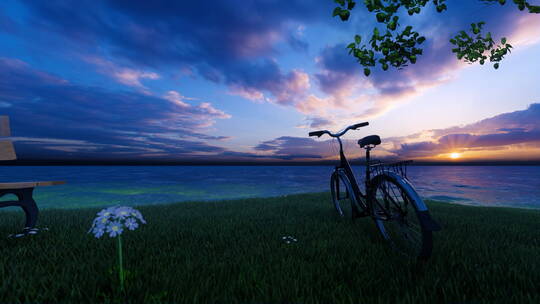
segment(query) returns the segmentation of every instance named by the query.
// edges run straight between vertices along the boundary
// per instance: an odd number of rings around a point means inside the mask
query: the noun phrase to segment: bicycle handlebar
[[[332,137],[339,137],[346,133],[347,131],[351,129],[355,130],[361,127],[363,127],[369,125],[369,123],[367,122],[362,122],[364,123],[360,123],[349,126],[342,131],[343,132],[335,133],[335,134],[328,131],[329,130],[324,130],[309,132],[309,136],[315,136],[319,137],[323,135],[323,134],[327,134],[331,136]]]

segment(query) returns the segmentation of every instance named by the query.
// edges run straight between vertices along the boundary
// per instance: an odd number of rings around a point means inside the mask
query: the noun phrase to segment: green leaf
[[[386,63],[382,65],[383,70],[386,71],[388,68],[388,63],[387,65]]]
[[[360,44],[361,42],[361,36],[357,35],[355,35],[355,40],[356,44]]]
[[[499,65],[499,63],[495,63],[494,66],[495,69],[498,69]]]
[[[415,13],[419,14],[421,10],[420,7],[417,7],[414,9]]]
[[[411,30],[412,30],[412,26],[407,26],[403,32],[403,34],[408,36],[409,35]]]
[[[353,1],[349,1],[348,4],[347,8],[350,10],[351,10],[355,7],[356,3]]]
[[[456,44],[456,40],[454,39],[450,39],[450,43],[455,44]]]
[[[529,13],[533,13],[540,14],[540,6],[527,5],[527,7],[529,11]]]
[[[373,35],[375,38],[379,36],[379,32],[378,28],[374,28]]]
[[[504,5],[506,1],[507,0],[499,0],[499,3],[502,5]]]
[[[342,10],[339,15],[342,21],[347,21],[350,15],[350,12],[347,10]]]
[[[409,9],[408,12],[408,14],[412,16],[414,14],[414,10],[413,9]]]
[[[422,44],[425,40],[426,38],[422,36],[417,39],[418,44]]]
[[[385,21],[386,17],[386,14],[382,12],[380,12],[376,14],[377,21],[381,23]]]
[[[370,69],[368,68],[364,68],[364,74],[365,76],[369,76],[370,74]]]
[[[504,37],[502,38],[501,39],[501,44],[504,44],[502,45],[506,44],[506,38]]]
[[[334,17],[340,14],[340,13],[342,9],[340,7],[336,7],[333,12],[333,15],[332,16]]]
[[[346,47],[349,48],[355,48],[355,43],[351,43]]]
[[[394,21],[392,21],[388,23],[387,27],[391,30],[395,30],[397,26],[397,23]]]
[[[480,62],[481,66],[482,65],[485,63],[484,59],[481,59]]]
[[[339,4],[343,6],[345,5],[345,0],[334,0],[334,2]]]

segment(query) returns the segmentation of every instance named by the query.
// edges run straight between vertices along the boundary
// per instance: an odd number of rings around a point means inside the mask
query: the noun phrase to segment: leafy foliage
[[[473,34],[477,34],[476,39],[474,39],[468,35],[465,31],[462,31],[452,39],[450,39],[450,42],[458,47],[452,49],[453,54],[454,52],[459,60],[463,59],[470,64],[478,61],[482,66],[488,58],[486,55],[486,51],[490,50],[489,58],[490,62],[495,62],[494,68],[498,70],[499,63],[507,53],[509,53],[512,46],[506,43],[506,37],[501,38],[501,45],[494,48],[495,44],[489,31],[484,39],[479,33],[483,25],[486,23],[480,22],[471,24],[471,30]]]
[[[364,75],[369,76],[372,68],[379,64],[385,72],[390,66],[401,69],[410,63],[414,64],[417,60],[417,55],[422,55],[422,50],[419,46],[427,39],[414,30],[412,26],[408,25],[401,32],[397,31],[400,26],[399,17],[396,15],[400,8],[404,8],[410,16],[420,13],[424,7],[428,4],[429,0],[364,0],[363,2],[368,11],[374,13],[378,23],[382,23],[385,27],[383,35],[377,26],[374,29],[368,44],[362,44],[362,37],[356,34],[353,43],[348,44],[349,54],[353,55],[364,68]],[[452,50],[458,59],[470,63],[478,61],[483,65],[487,59],[494,63],[495,70],[499,67],[499,63],[506,54],[510,52],[511,45],[506,43],[506,38],[502,37],[500,45],[496,45],[489,31],[484,38],[480,32],[485,22],[471,23],[471,31],[476,37],[469,36],[465,31],[461,31],[449,41],[457,47]],[[334,0],[338,5],[333,12],[333,17],[339,16],[342,21],[347,21],[356,5],[355,0]],[[526,0],[512,0],[520,10],[528,9],[529,13],[540,13],[540,6],[530,5]],[[437,12],[441,13],[447,9],[446,0],[431,0]],[[484,2],[497,2],[501,5],[505,4],[507,0],[480,0]]]

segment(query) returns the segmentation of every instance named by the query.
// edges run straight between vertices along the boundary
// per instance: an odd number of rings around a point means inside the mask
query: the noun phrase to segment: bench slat
[[[12,142],[7,140],[5,141],[0,141],[0,160],[15,160],[16,158],[14,147]]]
[[[9,117],[4,115],[0,116],[0,136],[11,136],[11,132],[9,122]]]
[[[67,183],[64,181],[39,181],[37,182],[16,182],[4,183],[0,183],[0,189],[16,189],[33,187],[42,186],[47,186],[63,184]]]

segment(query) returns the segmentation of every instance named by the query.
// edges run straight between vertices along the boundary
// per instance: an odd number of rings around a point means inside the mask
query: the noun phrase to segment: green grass
[[[474,207],[427,202],[433,216],[444,228],[435,234],[433,258],[422,266],[394,254],[380,239],[372,221],[366,218],[339,220],[334,214],[328,192],[263,199],[249,199],[215,202],[192,202],[138,207],[149,224],[123,235],[124,267],[128,270],[125,295],[118,294],[117,251],[115,239],[108,238],[96,239],[87,232],[98,209],[94,208],[74,210],[48,209],[41,212],[38,225],[49,227],[49,231],[19,239],[0,238],[0,272],[1,276],[0,303],[108,303],[117,302],[146,303],[440,303],[540,303],[540,210]],[[20,230],[25,216],[20,212],[0,212],[0,237]],[[294,236],[299,242],[288,244],[282,241],[282,236]]]

